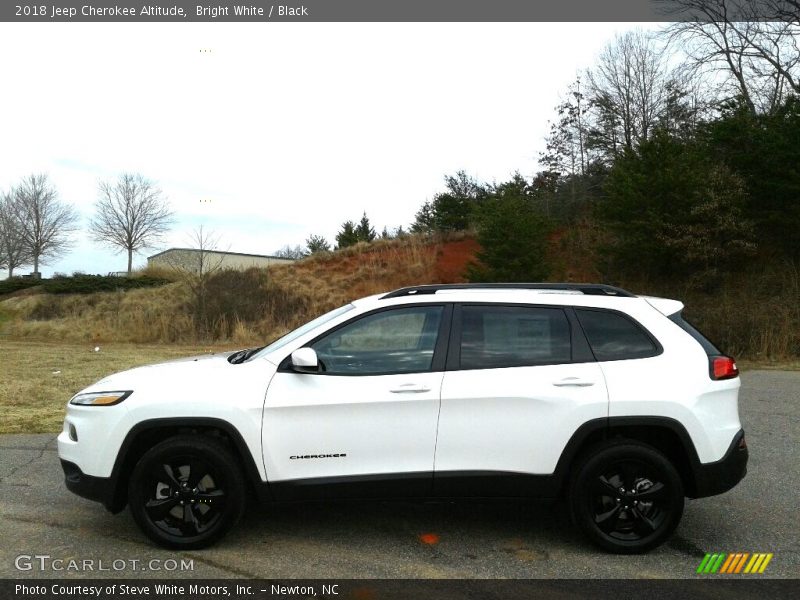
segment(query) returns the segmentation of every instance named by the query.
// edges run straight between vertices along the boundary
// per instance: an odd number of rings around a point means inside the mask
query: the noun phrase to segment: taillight
[[[716,380],[720,380],[733,378],[739,376],[739,371],[733,358],[725,356],[715,356],[710,358],[710,374],[712,379]]]

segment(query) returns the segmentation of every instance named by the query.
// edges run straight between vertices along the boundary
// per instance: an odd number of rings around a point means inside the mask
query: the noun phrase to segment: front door
[[[267,390],[262,431],[265,465],[272,492],[279,499],[334,496],[353,497],[392,495],[408,496],[427,495],[431,490],[436,431],[450,308],[442,304],[427,304],[383,309],[358,316],[307,344],[317,352],[321,370],[316,373],[296,373],[284,362]]]

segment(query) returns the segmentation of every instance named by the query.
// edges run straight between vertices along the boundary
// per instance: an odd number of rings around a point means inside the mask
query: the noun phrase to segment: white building
[[[184,248],[171,248],[147,258],[148,267],[154,267],[172,269],[192,270],[196,272],[223,269],[245,270],[252,267],[262,268],[277,264],[284,264],[294,262],[294,259],[285,258],[267,255],[261,255],[221,251],[203,250]]]

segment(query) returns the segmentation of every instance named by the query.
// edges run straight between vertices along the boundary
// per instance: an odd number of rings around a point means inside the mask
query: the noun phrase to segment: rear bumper
[[[65,483],[68,490],[84,498],[102,503],[107,508],[111,510],[113,495],[113,487],[111,478],[96,477],[84,474],[78,466],[71,462],[61,459],[61,465],[65,475]]]
[[[696,498],[712,496],[723,493],[731,489],[743,479],[747,471],[747,465],[749,454],[745,440],[744,430],[740,430],[735,436],[723,458],[712,463],[700,463],[695,466],[695,493],[690,496]]]

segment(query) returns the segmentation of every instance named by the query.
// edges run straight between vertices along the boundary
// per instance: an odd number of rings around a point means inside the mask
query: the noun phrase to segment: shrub
[[[251,268],[244,271],[230,270],[220,270],[210,276],[205,286],[205,318],[208,326],[204,331],[213,338],[220,339],[240,338],[242,329],[247,326],[262,325],[258,328],[266,334],[274,330],[292,326],[305,319],[309,303],[307,297],[271,280],[267,269]]]
[[[23,278],[16,277],[0,281],[0,295],[9,294],[19,290],[37,286],[42,284],[41,280],[30,278]]]
[[[156,277],[144,276],[134,278],[96,275],[85,275],[77,274],[72,277],[59,277],[44,281],[42,285],[45,292],[52,294],[87,294],[104,291],[112,291],[161,286],[171,282],[166,279]]]

